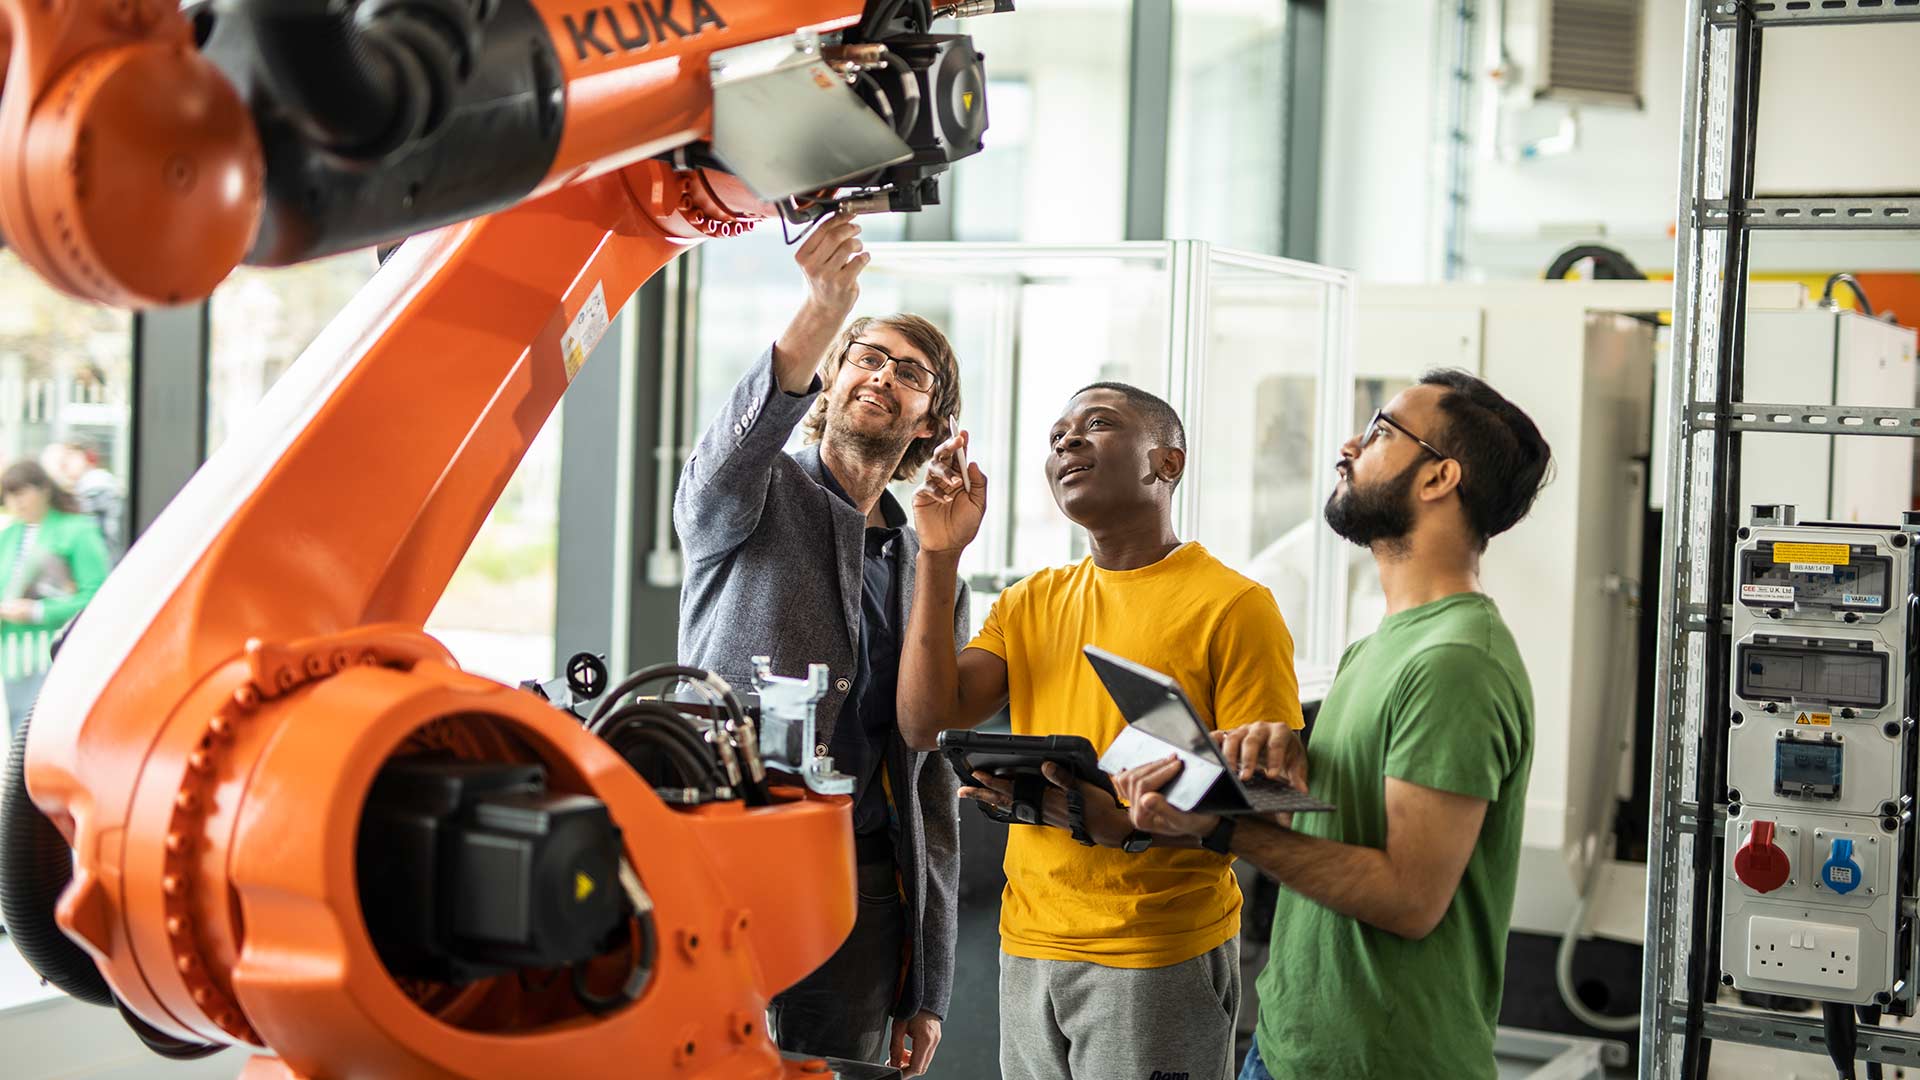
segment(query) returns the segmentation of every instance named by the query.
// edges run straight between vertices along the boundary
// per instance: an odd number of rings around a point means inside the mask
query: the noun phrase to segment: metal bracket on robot
[[[854,789],[854,778],[835,771],[833,758],[825,753],[823,744],[817,743],[817,704],[828,694],[829,668],[821,663],[809,664],[806,679],[773,675],[768,656],[753,656],[753,686],[759,708],[759,740],[761,757],[767,766],[798,775],[809,790],[822,795],[851,795]]]

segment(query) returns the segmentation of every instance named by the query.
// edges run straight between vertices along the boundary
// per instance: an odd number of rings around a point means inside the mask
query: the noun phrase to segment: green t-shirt
[[[1275,1080],[1320,1080],[1331,1077],[1443,1077],[1449,1080],[1497,1076],[1493,1051],[1532,750],[1532,699],[1529,681],[1512,637],[1489,597],[1465,592],[1389,616],[1376,633],[1348,648],[1313,728],[1307,751],[1312,792],[1338,806],[1334,812],[1296,815],[1295,828],[1305,834],[1378,849],[1387,846],[1386,777],[1489,800],[1485,821],[1453,901],[1435,931],[1413,942],[1354,920],[1282,887],[1267,967],[1259,978],[1259,1051]]]

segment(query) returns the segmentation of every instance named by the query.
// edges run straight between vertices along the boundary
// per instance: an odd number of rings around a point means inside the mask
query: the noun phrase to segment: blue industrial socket
[[[1862,876],[1862,869],[1853,859],[1854,840],[1846,838],[1836,838],[1832,843],[1828,860],[1823,865],[1821,871],[1821,881],[1835,893],[1843,895],[1851,892],[1858,887]]]

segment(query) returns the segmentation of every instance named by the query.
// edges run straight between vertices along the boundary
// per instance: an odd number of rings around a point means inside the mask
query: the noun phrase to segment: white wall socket
[[[1856,928],[1754,915],[1748,922],[1748,976],[1829,989],[1852,990],[1859,986],[1860,931]]]

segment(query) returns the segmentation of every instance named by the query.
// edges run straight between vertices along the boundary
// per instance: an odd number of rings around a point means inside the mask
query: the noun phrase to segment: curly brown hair
[[[960,416],[962,409],[959,366],[956,354],[946,336],[929,321],[917,315],[900,313],[884,316],[859,318],[849,323],[836,340],[820,373],[824,388],[830,388],[836,380],[852,342],[874,326],[889,329],[903,336],[928,361],[936,377],[929,414],[935,421],[936,435],[914,439],[908,446],[892,478],[897,481],[911,481],[947,435],[943,418]],[[808,445],[822,440],[825,428],[829,394],[822,392],[800,424]]]

